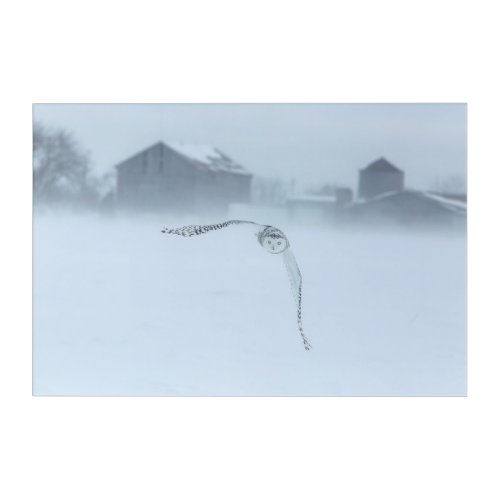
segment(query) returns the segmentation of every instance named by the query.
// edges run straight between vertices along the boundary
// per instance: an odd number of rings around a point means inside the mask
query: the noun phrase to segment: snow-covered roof
[[[461,215],[466,215],[467,211],[467,203],[451,199],[425,191],[409,190],[404,190],[402,191],[389,191],[378,195],[372,198],[365,200],[358,200],[348,205],[347,208],[363,205],[367,205],[378,202],[385,199],[398,196],[414,196],[429,200],[433,203],[439,205],[440,207]]]
[[[250,175],[250,172],[223,153],[218,149],[212,146],[206,145],[193,145],[168,143],[166,146],[192,161],[203,165],[213,172],[227,172],[245,175]]]
[[[432,193],[428,192],[421,192],[421,194],[427,198],[434,200],[445,206],[449,209],[454,211],[466,213],[467,209],[467,203],[458,200],[452,199]]]

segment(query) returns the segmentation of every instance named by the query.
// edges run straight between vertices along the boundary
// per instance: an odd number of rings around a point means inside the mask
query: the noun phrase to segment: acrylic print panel
[[[153,104],[75,105],[35,104],[34,109],[34,198],[33,391],[35,395],[284,396],[466,396],[466,219],[467,215],[466,106],[462,104]]]

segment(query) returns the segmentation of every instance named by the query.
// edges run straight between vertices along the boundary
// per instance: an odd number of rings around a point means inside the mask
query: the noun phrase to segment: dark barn
[[[225,212],[229,204],[235,202],[245,203],[250,201],[250,187],[252,176],[248,171],[218,149],[208,146],[169,145],[160,142],[116,165],[117,175],[116,200],[118,208],[180,213]]]
[[[358,198],[368,199],[389,191],[402,191],[404,188],[404,172],[389,162],[385,158],[381,158],[359,171],[359,179]]]
[[[453,200],[427,192],[412,190],[406,190],[395,192],[389,192],[367,200],[354,203],[345,208],[344,215],[350,223],[361,223],[371,226],[375,224],[390,224],[408,228],[413,227],[433,227],[462,229],[466,227],[467,206],[464,202]]]

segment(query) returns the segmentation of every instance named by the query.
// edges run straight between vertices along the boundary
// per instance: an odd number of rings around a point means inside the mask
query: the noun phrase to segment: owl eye
[[[271,240],[268,240],[268,243],[271,244]]]
[[[277,241],[279,242],[276,244],[281,245],[281,241]]]

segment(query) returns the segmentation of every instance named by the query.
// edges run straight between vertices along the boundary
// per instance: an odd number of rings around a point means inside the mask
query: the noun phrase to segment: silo
[[[390,163],[384,158],[380,158],[363,169],[359,173],[358,198],[369,199],[386,192],[395,191],[400,191],[404,190],[404,172]]]

